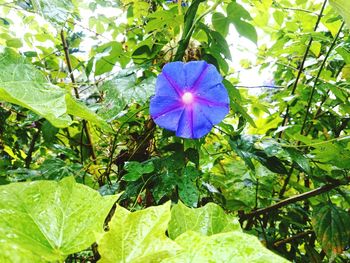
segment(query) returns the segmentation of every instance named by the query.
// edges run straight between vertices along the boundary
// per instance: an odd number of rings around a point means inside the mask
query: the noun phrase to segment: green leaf
[[[100,262],[138,262],[143,263],[152,262],[159,262],[163,259],[172,255],[179,249],[179,246],[168,238],[165,234],[166,229],[171,216],[170,207],[170,202],[163,205],[155,207],[151,207],[144,210],[134,212],[130,212],[120,206],[117,206],[115,213],[109,225],[110,230],[104,234],[98,244],[98,249],[101,256]]]
[[[295,163],[300,168],[306,173],[309,174],[311,174],[311,170],[310,166],[309,161],[303,154],[303,153],[295,149],[291,148],[285,148],[289,155]]]
[[[259,150],[255,150],[254,153],[253,157],[266,167],[271,171],[275,173],[282,174],[286,174],[288,173],[287,170],[281,160],[280,160],[275,156],[269,156],[264,152]]]
[[[250,40],[254,43],[257,44],[257,39],[258,41],[257,34],[255,27],[249,23],[241,20],[234,20],[233,23],[237,31],[241,36],[245,37]]]
[[[43,74],[32,65],[27,63],[24,59],[12,51],[8,49],[4,53],[0,54],[0,65],[1,69],[0,76],[0,100],[19,105],[32,111],[45,118],[54,126],[60,128],[67,127],[72,123],[69,114],[80,117],[97,125],[102,128],[109,129],[104,120],[91,111],[83,104],[78,102],[69,94],[64,90],[48,82]]]
[[[191,230],[199,233],[208,236],[219,233],[232,231],[236,230],[240,231],[241,229],[238,220],[233,216],[225,213],[225,211],[219,206],[213,203],[208,203],[203,207],[195,209],[189,208],[180,202],[173,206],[171,210],[171,218],[168,229],[169,236],[172,240],[176,238],[187,231]]]
[[[318,240],[321,244],[324,251],[330,256],[342,253],[345,248],[349,243],[350,235],[350,215],[344,210],[332,204],[324,205],[324,204],[315,208],[313,214],[312,221],[312,225],[315,232]]]
[[[231,99],[230,102],[230,107],[236,112],[241,114],[252,126],[256,128],[257,127],[253,119],[241,105],[234,100]]]
[[[90,110],[85,104],[74,99],[70,94],[66,94],[67,113],[81,118],[92,123],[93,123],[99,127],[102,128],[107,131],[112,131],[112,129],[107,125],[106,121],[99,116],[95,113]]]
[[[229,47],[227,42],[225,38],[218,32],[214,31],[210,31],[210,33],[212,40],[211,46],[210,48],[214,50],[214,53],[220,53],[224,55],[225,57],[226,58],[231,60],[231,55]]]
[[[43,137],[46,143],[50,144],[54,142],[56,134],[57,134],[59,130],[55,127],[50,124],[50,122],[46,121],[45,121],[42,126],[42,129],[41,127]]]
[[[217,12],[215,12],[212,16],[212,22],[214,29],[220,33],[225,37],[227,36],[229,28],[230,21],[228,19],[224,14]]]
[[[63,25],[66,21],[70,13],[74,10],[74,6],[71,0],[33,0],[31,2],[33,6],[35,11],[50,21],[55,24]]]
[[[256,44],[257,44],[257,33],[254,26],[253,26],[248,22],[246,21],[252,20],[252,19],[248,11],[241,5],[235,2],[231,2],[227,7],[227,12],[229,21],[234,24],[235,27],[237,31],[241,36],[245,37],[250,40]]]
[[[252,19],[248,11],[241,5],[237,3],[232,1],[232,2],[228,4],[227,9],[227,13],[229,18],[233,20],[238,20],[242,19],[247,20],[252,20]]]
[[[315,149],[310,152],[314,155],[314,159],[315,159],[323,163],[328,163],[343,169],[350,169],[350,148],[347,147],[347,143],[337,142],[339,143],[333,143],[329,142],[331,143],[327,143],[315,146]]]
[[[130,59],[126,56],[121,43],[114,41],[107,43],[98,47],[96,51],[99,53],[96,57],[95,72],[95,76],[97,76],[111,71],[118,61],[123,68],[126,66]]]
[[[0,226],[0,248],[4,243],[7,250],[7,256],[15,259],[27,253],[31,258],[36,259],[32,262],[51,261],[63,261],[67,255],[86,249],[89,246],[96,240],[95,233],[103,233],[103,227],[104,221],[110,210],[117,198],[116,196],[101,197],[98,192],[86,186],[76,183],[72,177],[68,177],[59,182],[51,181],[39,181],[24,183],[14,183],[0,187],[0,213],[1,217]],[[26,257],[22,259],[25,261]]]
[[[340,47],[342,46],[338,47],[335,49],[339,55],[341,55],[344,60],[346,64],[350,64],[350,51],[344,47]]]
[[[180,199],[187,205],[192,207],[196,207],[198,203],[199,197],[199,191],[196,182],[197,177],[200,175],[199,171],[195,168],[191,166],[187,166],[183,171],[183,175],[177,180],[178,190]]]
[[[124,75],[120,75],[109,81],[103,84],[99,89],[105,93],[105,98],[102,107],[99,111],[99,115],[105,119],[109,121],[119,117],[122,110],[128,105],[133,102],[144,104],[148,100],[150,96],[154,94],[155,84],[155,77],[150,77],[146,79],[137,84],[137,79],[135,73]]]
[[[226,79],[224,79],[223,82],[227,90],[229,95],[230,101],[234,101],[234,102],[243,100],[242,99],[242,98],[239,91],[231,82]]]
[[[285,18],[285,13],[281,11],[277,10],[273,13],[273,16],[278,25],[280,26],[282,25]]]
[[[0,100],[19,105],[32,111],[45,118],[57,127],[67,127],[71,122],[71,118],[67,115],[66,110],[65,96],[66,92],[58,87],[47,82],[44,75],[33,66],[26,63],[24,59],[8,49],[7,49],[5,53],[0,54]]]
[[[205,1],[203,0],[193,0],[190,5],[185,14],[184,19],[184,25],[183,34],[179,42],[178,43],[178,48],[174,57],[173,61],[180,61],[182,60],[191,38],[194,28],[193,26],[198,9],[202,1],[203,2]]]
[[[6,46],[11,47],[18,48],[22,47],[22,43],[21,39],[15,38],[10,39],[6,40]]]
[[[150,32],[155,30],[160,31],[158,30],[162,30],[165,28],[173,28],[175,27],[183,24],[183,17],[182,15],[178,15],[177,11],[177,7],[169,10],[158,10],[155,12],[147,16],[150,20],[145,27],[145,32]]]
[[[348,27],[350,28],[350,2],[347,0],[330,0],[330,3],[333,8],[343,17]]]
[[[288,262],[288,261],[270,251],[262,245],[256,237],[237,231],[216,234],[209,236],[204,236],[192,231],[188,231],[178,237],[175,241],[184,248],[184,249],[172,257],[162,261],[163,263],[178,262],[194,263],[201,262],[261,262],[268,262],[273,263]]]
[[[48,261],[43,258],[41,258],[31,252],[20,247],[15,244],[4,243],[0,243],[0,252],[1,250],[0,257],[0,262],[7,263],[19,262],[22,263],[34,263],[32,262],[40,263],[44,263]]]
[[[144,163],[140,163],[135,161],[125,162],[125,170],[129,172],[127,174],[123,176],[123,179],[126,181],[135,181],[137,180],[144,174],[150,173],[154,171],[154,166],[153,162],[149,161]]]

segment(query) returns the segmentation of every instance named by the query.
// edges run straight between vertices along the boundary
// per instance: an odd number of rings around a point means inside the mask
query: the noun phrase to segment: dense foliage
[[[350,2],[346,0],[228,0],[224,1],[100,0],[95,1],[57,0],[0,0],[0,262],[181,262],[348,262],[350,258],[350,101]],[[202,139],[183,139],[155,125],[149,113],[150,96],[154,95],[156,78],[167,62],[202,60],[214,65],[223,77],[230,99],[230,113]],[[265,80],[257,86],[242,84],[243,72],[251,72],[251,77],[266,76]]]

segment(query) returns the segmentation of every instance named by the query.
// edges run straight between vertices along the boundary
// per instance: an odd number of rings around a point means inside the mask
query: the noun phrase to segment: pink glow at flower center
[[[193,101],[193,96],[191,92],[185,92],[182,97],[182,100],[184,104],[191,104]]]

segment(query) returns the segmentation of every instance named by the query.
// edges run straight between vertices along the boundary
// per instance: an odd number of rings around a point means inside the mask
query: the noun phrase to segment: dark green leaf
[[[285,148],[285,149],[289,154],[292,159],[300,169],[301,168],[305,173],[310,174],[311,174],[311,170],[310,166],[309,161],[304,155],[303,153],[298,151],[298,150],[291,148]]]
[[[225,37],[227,36],[229,28],[230,21],[228,19],[224,14],[217,12],[212,15],[212,22],[214,29],[220,33]]]
[[[332,204],[324,204],[315,208],[313,213],[312,222],[313,227],[316,234],[317,238],[321,244],[324,251],[330,256],[342,253],[345,247],[349,245],[350,233],[350,215],[344,210]]]
[[[257,39],[258,41],[256,29],[249,23],[244,21],[238,20],[234,20],[233,23],[234,24],[237,31],[241,36],[245,37],[250,40],[254,43],[257,44]]]

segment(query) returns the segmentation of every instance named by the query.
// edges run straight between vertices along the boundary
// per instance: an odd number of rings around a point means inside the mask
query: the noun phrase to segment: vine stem
[[[60,34],[65,56],[66,62],[68,69],[70,77],[74,87],[73,87],[75,95],[75,96],[78,100],[80,98],[78,90],[76,86],[75,85],[76,83],[73,72],[70,58],[69,53],[68,44],[64,35],[64,31],[62,29]],[[96,154],[94,148],[91,134],[89,130],[88,123],[86,120],[83,120],[83,129],[86,135],[89,147],[91,151],[91,155],[93,160],[93,163],[96,164]]]
[[[288,198],[272,205],[264,208],[258,209],[249,213],[240,212],[239,216],[240,218],[241,223],[242,222],[247,219],[253,218],[260,215],[270,213],[268,212],[275,211],[280,208],[299,201],[305,200],[314,196],[320,195],[320,194],[328,192],[338,187],[343,185],[347,185],[350,181],[350,177],[346,177],[345,181],[335,181],[334,183],[328,184],[304,193]]]
[[[313,37],[310,37],[308,44],[301,63],[299,68],[295,82],[293,83],[293,87],[291,93],[291,95],[294,95],[300,79],[302,73],[304,69],[304,65],[313,41]],[[321,18],[323,15],[327,1],[328,0],[325,0],[323,3],[321,10],[319,14],[314,28],[314,32],[316,31],[319,25]],[[288,117],[290,108],[288,104],[286,110],[282,123],[282,126],[286,126],[288,122]],[[283,131],[281,131],[278,137],[281,138],[283,133]]]
[[[313,85],[310,97],[309,98],[306,110],[306,112],[300,132],[303,136],[305,127],[309,113],[311,107],[312,101],[317,85],[319,79],[324,67],[327,60],[330,55],[330,54],[333,49],[340,34],[345,23],[343,22],[340,27],[330,47],[329,48],[327,53],[321,65]]]
[[[307,230],[309,231],[302,232],[295,235],[279,241],[276,241],[273,245],[274,247],[278,247],[287,243],[290,243],[295,240],[301,238],[303,238],[311,234],[314,234],[314,231],[312,230]]]
[[[119,128],[115,133],[113,138],[111,144],[112,145],[107,166],[105,173],[105,175],[108,181],[109,181],[109,176],[112,170],[112,166],[113,164],[115,151],[117,150],[117,142],[119,135],[120,132],[124,125],[126,125],[128,121],[132,118],[137,114],[142,111],[146,109],[146,107],[143,107],[137,111],[130,116],[126,121],[121,124]]]
[[[36,122],[37,126],[37,130],[34,134],[30,143],[29,149],[27,155],[25,159],[25,168],[29,169],[32,161],[32,156],[34,151],[35,145],[36,142],[40,135],[41,129],[41,124],[40,122]]]

